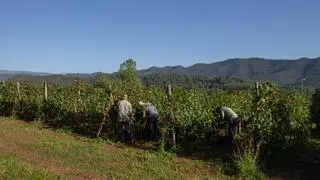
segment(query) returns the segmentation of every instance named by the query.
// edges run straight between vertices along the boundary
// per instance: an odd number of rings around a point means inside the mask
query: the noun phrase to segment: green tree
[[[97,73],[95,84],[95,86],[99,88],[110,89],[111,83],[112,85],[111,79],[108,78],[106,74],[100,73],[98,75]]]
[[[123,82],[122,83],[126,85],[126,87],[135,88],[135,87],[139,88],[143,87],[142,86],[141,82],[137,74],[136,67],[136,62],[132,59],[127,59],[125,62],[120,65],[120,67],[119,71],[117,75],[119,79]]]

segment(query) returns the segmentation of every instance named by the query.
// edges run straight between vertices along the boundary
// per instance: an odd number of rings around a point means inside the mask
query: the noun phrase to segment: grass
[[[68,131],[58,131],[46,128],[38,123],[26,123],[22,121],[5,118],[0,118],[0,179],[226,179],[231,178],[224,175],[218,170],[220,166],[205,161],[180,157],[171,153],[161,153],[153,151],[144,150],[120,144],[116,144],[102,139],[91,139],[75,135]]]
[[[253,155],[247,152],[243,152],[245,153],[237,153],[235,156],[235,163],[238,170],[238,179],[243,180],[262,180],[267,179],[263,173],[259,168],[258,164]]]
[[[55,179],[62,179],[62,177],[60,177],[60,178],[52,173],[49,172],[41,169],[35,166],[29,165],[31,164],[25,164],[23,160],[9,155],[0,155],[0,173],[2,178],[5,179],[17,179],[26,180]]]
[[[145,150],[140,147],[132,147],[102,139],[91,139],[77,135],[67,129],[59,130],[51,129],[38,122],[30,123],[14,119],[0,117],[0,179],[117,179],[236,179],[262,179],[266,178],[257,167],[257,162],[254,161],[250,155],[238,156],[235,160],[239,175],[238,177],[233,177],[232,173],[225,173],[234,168],[224,164],[225,160],[221,158],[227,154],[229,147],[221,145],[204,146],[203,144],[190,144],[189,150],[197,151],[195,154],[191,152],[177,153],[157,152],[149,149]],[[318,171],[320,167],[320,134],[318,132],[306,147],[292,147],[284,152],[269,158],[264,170],[267,176],[273,179],[320,179]],[[189,148],[183,147],[184,150]]]

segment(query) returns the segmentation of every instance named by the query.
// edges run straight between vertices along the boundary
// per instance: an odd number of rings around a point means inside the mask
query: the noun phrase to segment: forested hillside
[[[302,79],[304,79],[304,86],[315,87],[320,87],[320,58],[311,59],[307,58],[303,58],[296,60],[274,60],[258,58],[253,58],[241,59],[237,58],[208,64],[199,63],[189,67],[177,66],[172,67],[168,66],[164,67],[154,67],[144,70],[137,71],[142,83],[147,86],[162,86],[168,84],[180,86],[187,88],[200,88],[204,89],[227,88],[235,89],[248,88],[248,83],[255,81],[270,81],[278,84],[284,87],[300,87]],[[105,76],[111,79],[115,77],[116,73],[109,74],[103,73],[81,74],[77,73],[69,74],[49,74],[41,73],[21,72],[1,71],[0,76],[1,79],[8,79],[15,81],[34,83],[41,83],[45,81],[52,84],[56,84],[65,85],[72,84],[75,80],[79,80],[94,84],[99,76]]]

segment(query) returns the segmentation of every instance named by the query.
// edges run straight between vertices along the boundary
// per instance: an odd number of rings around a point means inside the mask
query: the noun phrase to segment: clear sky
[[[282,59],[287,58],[314,57],[320,56],[320,0],[314,0],[49,0],[0,0],[0,69],[37,71],[58,73],[73,72],[113,72],[118,70],[120,63],[129,58],[136,59],[138,69],[146,68],[152,66],[180,65],[187,66],[197,63],[210,63],[236,57],[257,57]]]

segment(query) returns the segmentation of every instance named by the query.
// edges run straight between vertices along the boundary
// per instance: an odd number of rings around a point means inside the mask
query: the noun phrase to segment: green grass
[[[3,179],[29,180],[54,179],[62,179],[62,177],[60,177],[49,172],[38,168],[38,167],[30,165],[25,163],[20,159],[12,156],[6,155],[0,155],[0,177]]]
[[[0,163],[1,174],[3,178],[12,179],[55,179],[59,178],[74,179],[174,179],[224,179],[231,178],[224,175],[218,170],[221,166],[201,160],[195,160],[177,156],[175,154],[144,150],[120,144],[116,144],[102,139],[90,139],[72,134],[71,132],[57,131],[44,128],[40,123],[26,123],[12,119],[0,118],[0,154],[3,154]]]
[[[202,160],[194,158],[185,157],[181,157],[173,153],[159,152],[132,147],[102,139],[91,139],[74,134],[70,131],[66,130],[54,130],[47,128],[39,122],[28,123],[10,118],[6,118],[0,117],[0,179],[236,179],[266,179],[257,166],[257,162],[248,154],[244,154],[241,156],[236,156],[235,162],[239,173],[237,177],[228,176],[223,174],[233,167],[228,167],[222,159],[220,161],[211,157],[222,157],[227,151],[223,146],[203,147],[208,156]],[[299,148],[293,147],[286,151],[268,159],[269,163],[265,167],[264,171],[268,177],[282,177],[285,179],[319,179],[320,159],[320,132],[317,132],[307,145]],[[193,144],[188,148],[193,148],[200,145]]]
[[[238,170],[238,179],[243,180],[263,180],[267,179],[263,173],[259,168],[258,164],[253,155],[247,152],[243,152],[245,153],[237,153],[235,156],[235,163]]]

